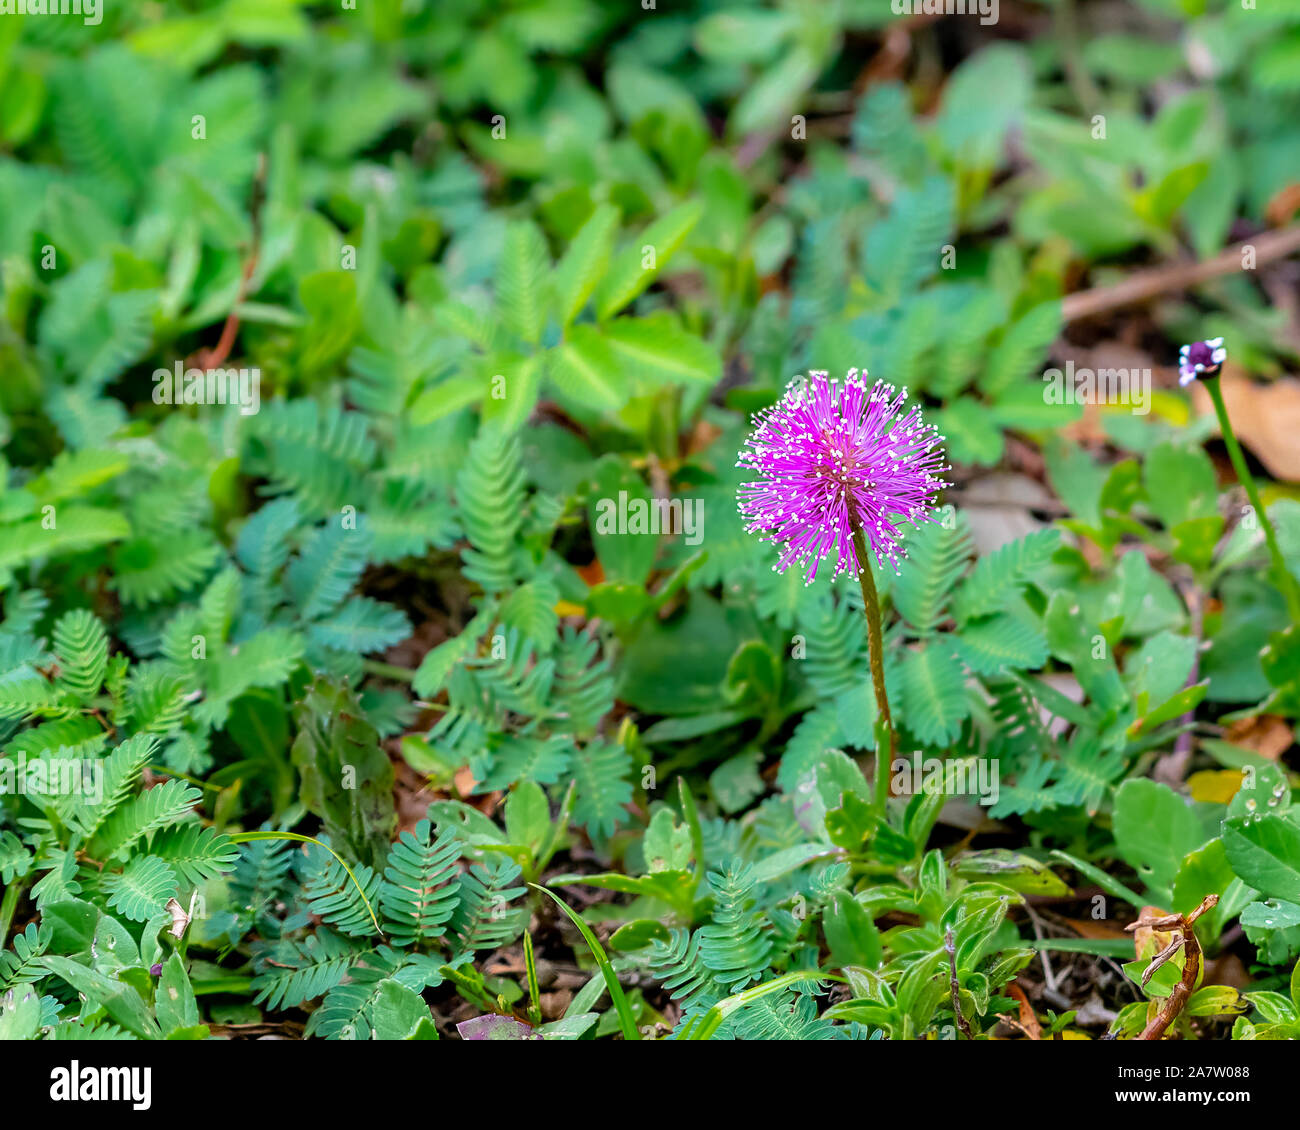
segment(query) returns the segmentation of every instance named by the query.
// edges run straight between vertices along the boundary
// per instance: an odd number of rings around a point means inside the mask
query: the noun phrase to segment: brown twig
[[[1048,956],[1046,949],[1040,949],[1039,956],[1043,969],[1046,992],[1059,995],[1059,986]],[[1030,905],[1026,903],[1024,908],[1029,919],[1036,938],[1040,943],[1044,938],[1041,920]]]
[[[1156,917],[1144,915],[1124,929],[1131,932],[1143,927],[1148,927],[1154,930],[1176,930],[1179,936],[1152,960],[1144,976],[1144,984],[1159,966],[1171,959],[1180,947],[1185,950],[1185,963],[1182,975],[1157,1014],[1135,1039],[1142,1040],[1159,1040],[1184,1007],[1192,993],[1201,967],[1201,951],[1193,929],[1194,921],[1218,904],[1219,897],[1216,893],[1206,896],[1198,907],[1188,915],[1176,914]]]
[[[970,1040],[974,1038],[969,1023],[964,1017],[961,1011],[959,995],[959,984],[956,967],[955,941],[952,929],[948,928],[945,933],[944,946],[948,956],[950,975],[950,983],[952,1006],[958,1026],[966,1039]]]
[[[235,1024],[215,1024],[210,1026],[210,1034],[217,1039],[229,1039],[237,1037],[253,1037],[261,1035],[270,1035],[283,1034],[286,1039],[302,1040],[305,1025],[298,1021],[284,1021],[277,1023],[262,1022]]]
[[[250,219],[252,235],[248,256],[245,261],[235,299],[216,346],[201,356],[200,368],[211,369],[220,367],[229,355],[234,345],[240,324],[238,310],[245,298],[259,260],[262,241],[262,212],[266,196],[267,161],[265,153],[260,153],[254,177],[250,205]]]
[[[1068,323],[1154,298],[1164,293],[1188,289],[1241,270],[1243,248],[1253,247],[1257,267],[1300,251],[1300,224],[1283,229],[1261,233],[1207,260],[1179,263],[1132,274],[1113,286],[1099,287],[1065,296],[1062,306],[1064,322]]]

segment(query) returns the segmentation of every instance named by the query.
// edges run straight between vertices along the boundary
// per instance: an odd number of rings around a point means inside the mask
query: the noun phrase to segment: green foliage
[[[327,835],[345,848],[348,857],[376,864],[386,850],[396,821],[392,800],[393,768],[380,748],[377,731],[367,721],[347,688],[322,680],[309,689],[295,711],[298,731],[290,756],[300,774],[302,804],[320,818]]]
[[[414,833],[403,833],[393,845],[385,871],[382,898],[386,928],[399,945],[441,937],[446,923],[456,908],[460,889],[459,873],[454,866],[462,848],[453,831],[449,830],[431,840],[429,821],[420,821]]]
[[[1174,1028],[1180,1038],[1290,1039],[1300,1034],[1300,818],[1292,804],[1294,750],[1272,748],[1300,719],[1300,637],[1268,568],[1259,526],[1167,372],[1183,340],[1225,335],[1236,372],[1269,378],[1295,367],[1283,269],[1267,261],[1083,321],[1073,289],[1104,292],[1136,265],[1209,259],[1284,224],[1296,177],[1296,9],[1144,1],[991,31],[976,20],[911,20],[898,64],[853,81],[862,55],[898,39],[888,4],[683,2],[661,17],[594,1],[359,5],[356,11],[230,2],[105,6],[103,27],[24,19],[0,31],[0,1036],[27,1039],[206,1039],[219,1025],[290,1019],[320,1038],[928,1039],[1008,1037],[1019,1002],[1008,987],[1039,946],[1116,957],[1093,939],[1043,938],[1023,899],[1097,884],[1117,928],[1148,904],[1182,914],[1218,895],[1197,926],[1205,950],[1242,959],[1253,986],[1199,985]],[[848,578],[804,586],[738,519],[736,451],[793,374],[851,367],[904,388],[941,432],[953,487],[905,537],[901,570],[876,570],[896,761],[885,762],[861,592]],[[1048,367],[1102,367],[1119,343],[1158,375],[1144,407],[1054,397]],[[1122,955],[1142,1001],[1106,993],[1116,1035],[1136,1035],[1181,968],[1138,949]],[[166,396],[173,372],[210,367],[258,374],[256,403]],[[1300,505],[1265,489],[1282,559],[1300,578]],[[538,971],[576,965],[590,978],[563,1010]],[[1049,1034],[1100,1033],[1070,1011],[1041,1021]],[[1263,440],[1242,434],[1260,465],[1281,476]]]

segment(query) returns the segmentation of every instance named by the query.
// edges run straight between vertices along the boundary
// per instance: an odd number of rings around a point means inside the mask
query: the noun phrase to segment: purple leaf
[[[457,1031],[463,1040],[532,1040],[541,1038],[529,1025],[510,1017],[494,1014],[488,1014],[457,1023]]]

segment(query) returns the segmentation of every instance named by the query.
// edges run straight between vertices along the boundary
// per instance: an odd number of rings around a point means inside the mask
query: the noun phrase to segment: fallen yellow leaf
[[[1191,775],[1187,782],[1193,799],[1197,801],[1228,804],[1240,788],[1243,778],[1239,769],[1201,770]]]

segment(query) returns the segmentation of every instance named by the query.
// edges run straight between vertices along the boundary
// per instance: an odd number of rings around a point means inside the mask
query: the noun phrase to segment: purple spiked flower
[[[783,572],[793,564],[807,569],[806,583],[811,583],[822,560],[835,554],[835,575],[846,572],[856,577],[866,563],[858,560],[853,531],[859,526],[879,563],[889,562],[897,571],[903,552],[899,545],[901,525],[926,519],[936,491],[946,484],[939,476],[946,469],[934,426],[924,424],[916,406],[902,412],[907,393],[879,381],[869,388],[854,368],[842,385],[822,371],[810,372],[808,381],[793,381],[782,400],[756,417],[757,426],[747,440],[737,465],[754,471],[758,480],[740,486],[739,509],[749,532],[762,532],[764,539],[782,548],[776,570]]]
[[[1179,385],[1185,387],[1200,376],[1209,377],[1217,376],[1227,356],[1223,337],[1183,345],[1180,352]]]

